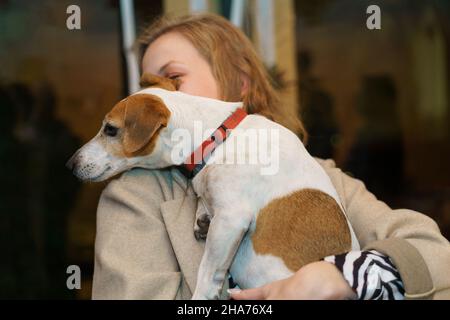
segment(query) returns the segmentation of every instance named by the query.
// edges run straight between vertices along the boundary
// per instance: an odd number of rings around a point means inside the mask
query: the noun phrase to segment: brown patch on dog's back
[[[312,262],[317,261],[329,255],[334,255],[348,252],[351,248],[351,237],[345,216],[335,200],[327,194],[319,190],[311,189],[302,189],[286,196],[273,200],[258,213],[256,224],[256,228],[252,238],[253,247],[257,254],[269,254],[280,257],[289,269],[295,272],[305,265]]]

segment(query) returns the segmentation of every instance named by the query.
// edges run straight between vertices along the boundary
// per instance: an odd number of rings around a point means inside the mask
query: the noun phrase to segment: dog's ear
[[[124,125],[125,130],[124,134],[123,143],[125,153],[132,154],[142,149],[151,143],[155,134],[161,127],[166,127],[170,116],[170,112],[159,97],[146,94],[139,94],[128,97],[126,103]]]
[[[151,87],[157,87],[171,91],[177,91],[179,88],[181,83],[179,79],[171,79],[148,73],[144,73],[141,78],[140,81],[140,86],[144,88]]]

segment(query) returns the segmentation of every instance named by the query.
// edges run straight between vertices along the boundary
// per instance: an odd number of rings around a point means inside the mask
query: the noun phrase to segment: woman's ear
[[[144,73],[141,77],[140,82],[140,86],[144,88],[152,87],[156,87],[164,89],[171,91],[177,91],[179,88],[181,83],[179,79],[171,79],[148,73]]]
[[[243,97],[247,95],[250,87],[250,80],[248,76],[244,74],[241,74],[241,97]]]

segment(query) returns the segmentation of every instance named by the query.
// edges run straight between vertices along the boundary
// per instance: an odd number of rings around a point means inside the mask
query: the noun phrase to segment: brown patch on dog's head
[[[147,155],[151,153],[155,147],[159,131],[163,128],[167,126],[170,116],[170,112],[163,102],[159,97],[148,94],[135,94],[119,102],[105,117],[105,127],[109,125],[118,129],[119,133],[114,137],[103,137],[110,140],[105,144],[108,151],[118,156],[133,157]],[[104,136],[108,130],[104,130]]]
[[[171,79],[148,73],[144,73],[141,78],[140,81],[140,86],[144,88],[151,87],[155,87],[165,89],[171,91],[176,91],[179,89],[180,85],[180,80],[178,79]]]

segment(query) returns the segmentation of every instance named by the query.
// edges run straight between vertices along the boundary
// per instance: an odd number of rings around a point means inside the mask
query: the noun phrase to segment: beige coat
[[[198,267],[203,253],[204,243],[196,241],[193,234],[193,229],[197,200],[191,186],[176,169],[153,171],[141,169],[134,169],[111,181],[102,193],[97,214],[97,230],[95,250],[95,266],[92,298],[97,299],[189,299],[195,287]],[[337,191],[363,249],[375,249],[390,256],[400,272],[408,298],[419,298],[450,299],[450,246],[448,241],[442,236],[436,223],[425,215],[406,209],[393,210],[365,189],[363,182],[350,177],[337,168],[332,160],[318,160],[330,177]]]

